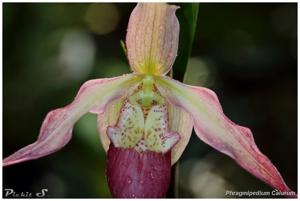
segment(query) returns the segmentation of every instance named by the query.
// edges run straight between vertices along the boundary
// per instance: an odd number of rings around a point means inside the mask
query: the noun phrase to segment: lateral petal
[[[214,92],[208,89],[201,87],[195,87],[186,85],[167,77],[160,77],[156,79],[157,86],[161,93],[163,95],[172,103],[183,108],[190,113],[194,122],[194,128],[199,138],[209,145],[234,159],[238,164],[258,178],[275,188],[283,192],[292,192],[285,183],[277,169],[265,155],[260,152],[255,143],[250,129],[235,124],[224,115],[222,108]]]
[[[97,112],[103,110],[109,101],[120,98],[124,94],[127,89],[139,80],[137,76],[130,74],[109,79],[97,79],[88,81],[82,85],[77,95],[72,103],[62,108],[56,109],[48,113],[43,123],[37,140],[33,143],[21,149],[3,160],[3,166],[6,166],[22,162],[39,158],[50,154],[59,150],[69,142],[74,124],[80,117],[89,111],[97,108]]]
[[[139,3],[134,9],[130,17],[127,31],[126,42],[129,63],[133,71],[139,73],[144,74],[165,75],[171,68],[175,60],[177,54],[179,35],[179,23],[175,14],[175,12],[178,7],[173,5],[169,5],[165,3]]]

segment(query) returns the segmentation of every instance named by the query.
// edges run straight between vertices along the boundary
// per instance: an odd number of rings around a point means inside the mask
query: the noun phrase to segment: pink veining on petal
[[[269,159],[263,154],[260,151],[255,144],[251,130],[248,128],[240,126],[228,119],[224,114],[221,106],[215,93],[207,88],[190,86],[181,83],[166,77],[165,77],[158,80],[159,84],[157,85],[161,93],[166,96],[170,102],[183,108],[191,114],[194,122],[194,128],[199,138],[211,146],[234,159],[238,164],[255,176],[271,186],[283,192],[291,192],[286,196],[295,197],[298,196],[287,186],[279,172]]]
[[[8,157],[3,160],[3,166],[11,165],[29,160],[31,160],[42,157],[57,151],[67,144],[71,138],[72,132],[72,128],[66,129],[62,135],[49,135],[49,133],[53,133],[54,129],[59,123],[59,121],[63,121],[66,116],[66,108],[57,109],[49,112],[45,119],[41,128],[40,134],[36,142],[25,147]],[[50,144],[48,143],[49,139],[52,143]],[[52,125],[51,122],[55,122]]]
[[[175,14],[175,12],[178,7],[173,5],[169,5],[164,3],[139,3],[134,9],[130,17],[127,31],[126,42],[129,63],[133,71],[140,73],[150,73],[158,75],[165,75],[171,68],[177,55],[179,36],[179,23]]]
[[[48,113],[41,127],[38,139],[33,143],[17,151],[3,160],[3,166],[6,166],[22,162],[39,158],[50,154],[59,150],[67,144],[71,138],[74,123],[83,115],[92,109],[97,108],[97,111],[102,111],[108,102],[123,95],[128,87],[131,86],[133,75],[127,75],[109,79],[104,79],[90,80],[83,84],[73,102],[65,107],[53,110]]]

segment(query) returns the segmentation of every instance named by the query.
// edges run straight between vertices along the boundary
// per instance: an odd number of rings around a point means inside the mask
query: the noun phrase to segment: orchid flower
[[[283,192],[292,192],[286,184],[277,169],[265,155],[260,152],[255,143],[250,129],[237,125],[225,116],[216,94],[208,88],[187,85],[166,76],[171,69],[177,54],[179,35],[179,23],[175,14],[177,6],[160,3],[140,3],[134,9],[130,16],[126,39],[127,54],[132,73],[112,78],[89,80],[83,84],[73,102],[67,106],[50,111],[47,115],[41,127],[39,136],[35,142],[21,149],[4,159],[3,164],[5,166],[39,158],[56,152],[66,145],[72,137],[72,130],[75,123],[85,114],[90,112],[98,115],[97,124],[102,144],[107,154],[107,179],[113,197],[165,197],[169,183],[171,166],[180,158],[190,138],[193,128],[200,139],[217,150],[227,155],[237,162],[240,166],[270,186]]]

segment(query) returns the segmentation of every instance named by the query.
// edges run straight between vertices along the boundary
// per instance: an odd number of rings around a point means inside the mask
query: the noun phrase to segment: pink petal
[[[109,79],[102,79],[90,80],[83,84],[73,102],[65,107],[54,110],[48,113],[43,123],[37,141],[23,148],[4,159],[3,164],[5,166],[39,158],[50,154],[59,150],[69,142],[74,124],[80,117],[89,111],[102,111],[107,103],[112,100],[120,98],[124,94],[127,89],[140,79],[133,75],[127,75]]]
[[[157,86],[161,93],[172,103],[183,108],[190,113],[194,121],[194,128],[199,138],[211,146],[234,159],[238,164],[258,178],[275,188],[283,192],[292,192],[285,183],[277,169],[265,155],[260,152],[255,143],[250,129],[238,125],[229,120],[224,114],[220,104],[215,93],[208,89],[200,87],[195,87],[186,85],[166,77],[161,77],[156,79]],[[291,196],[297,196],[295,194]]]
[[[139,3],[135,8],[131,14],[129,21],[126,39],[126,45],[128,53],[128,59],[132,70],[138,73],[144,74],[148,73],[158,75],[164,75],[170,70],[175,60],[177,54],[179,33],[179,24],[175,14],[175,12],[178,7],[162,3]]]

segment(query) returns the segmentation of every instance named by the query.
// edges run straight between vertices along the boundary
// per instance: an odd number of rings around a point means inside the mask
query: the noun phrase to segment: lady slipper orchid
[[[126,39],[127,56],[133,73],[114,78],[90,80],[83,84],[73,102],[65,107],[53,110],[48,113],[43,123],[37,140],[4,159],[3,164],[6,166],[42,157],[57,151],[67,144],[71,138],[74,124],[83,115],[88,112],[94,113],[98,115],[97,123],[101,141],[107,153],[107,179],[113,197],[162,197],[166,196],[170,178],[170,168],[181,156],[190,138],[193,128],[199,138],[209,145],[232,158],[243,168],[272,187],[283,192],[292,192],[285,183],[277,169],[266,156],[262,154],[256,146],[250,129],[235,124],[226,117],[215,93],[207,88],[186,85],[174,80],[166,75],[171,69],[177,54],[179,35],[179,23],[175,14],[177,6],[159,3],[141,3],[136,6],[130,16]],[[296,196],[293,191],[292,196]]]

